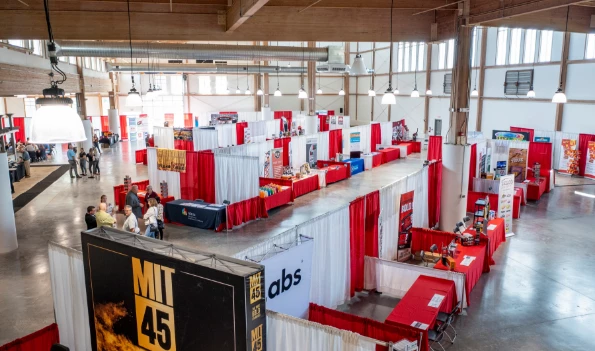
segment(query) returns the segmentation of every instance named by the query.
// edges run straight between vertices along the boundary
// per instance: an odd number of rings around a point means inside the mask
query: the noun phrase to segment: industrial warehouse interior
[[[208,351],[357,351],[594,350],[595,292],[593,253],[595,238],[595,0],[3,0],[0,9],[0,351],[106,351],[111,350]]]

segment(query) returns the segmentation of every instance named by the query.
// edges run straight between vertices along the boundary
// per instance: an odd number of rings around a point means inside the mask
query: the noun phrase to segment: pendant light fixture
[[[247,88],[245,92],[245,95],[251,95],[251,92],[249,88],[249,79],[248,70],[248,66],[246,63],[246,74],[247,84]]]
[[[370,80],[370,88],[368,92],[368,96],[373,97],[377,96],[373,86],[373,80],[374,76],[372,73]]]
[[[236,79],[237,87],[235,93],[237,94],[241,94],[241,91],[239,87],[239,66],[240,65],[236,64]]]
[[[67,80],[65,73],[58,66],[58,59],[56,55],[56,49],[49,15],[48,0],[44,0],[44,6],[49,38],[49,41],[47,46],[51,64],[51,69],[61,76],[61,80],[54,80],[54,75],[52,71],[49,75],[51,88],[43,89],[43,98],[36,99],[36,104],[40,107],[36,110],[32,120],[30,141],[33,143],[41,143],[45,144],[62,143],[79,142],[87,140],[84,128],[80,117],[72,107],[73,101],[65,96],[64,90],[58,87]]]
[[[417,87],[417,80],[416,76],[417,72],[417,65],[415,65],[415,71],[414,75],[415,79],[414,80],[414,88],[411,94],[411,97],[414,98],[418,98],[420,96]]]
[[[147,74],[149,74],[149,88],[144,96],[144,101],[149,101],[153,99],[154,97],[154,92],[151,83],[151,78],[150,61],[149,48],[149,44],[147,41]]]
[[[261,62],[259,57],[259,65],[258,82],[258,89],[256,93],[259,97],[260,96],[264,95],[264,93],[262,89],[261,88],[261,71],[260,66],[261,68]]]
[[[368,72],[361,54],[357,54],[354,59],[353,63],[350,70],[350,75],[357,76],[362,75],[366,75]]]
[[[276,71],[277,79],[277,88],[274,94],[275,97],[281,97],[282,95],[282,93],[280,89],[279,82],[279,72],[280,68],[279,66],[279,62],[277,61]],[[278,47],[278,43],[277,41],[277,45]]]
[[[128,17],[129,37],[130,60],[131,76],[132,87],[131,88],[126,99],[126,107],[141,107],[143,102],[141,97],[139,93],[135,88],[133,64],[132,44],[131,39],[131,31],[130,8],[130,0],[127,0],[127,13]]]
[[[345,95],[344,86],[344,78],[342,78],[341,81],[342,81],[342,85],[341,89],[338,94],[339,96],[343,96]]]
[[[472,97],[476,97],[480,94],[478,94],[477,85],[477,79],[478,71],[476,67],[475,72],[475,79],[474,88],[470,95]],[[476,51],[478,48],[479,28],[477,27],[475,27],[475,34],[476,38],[475,49]],[[485,45],[485,43],[482,43],[482,45]],[[483,27],[482,30],[483,32]]]
[[[308,95],[306,91],[304,90],[304,86],[302,82],[302,84],[298,94],[298,98],[301,99],[308,99]],[[305,59],[305,54],[303,46],[302,49],[303,57],[302,61],[306,60]],[[303,73],[302,74],[303,76]]]
[[[562,79],[562,75],[560,75],[560,79],[559,86],[552,99],[552,103],[565,103],[567,102],[567,98],[562,88],[563,83]],[[568,23],[569,11],[569,7],[568,5],[567,10],[566,20],[565,35],[568,31]]]
[[[391,0],[390,19],[390,50],[389,61],[390,59],[389,68],[389,80],[388,87],[381,100],[381,104],[386,105],[391,105],[396,104],[396,100],[395,95],[393,92],[392,85],[393,63],[393,32],[392,28],[393,16],[393,10],[394,0]]]

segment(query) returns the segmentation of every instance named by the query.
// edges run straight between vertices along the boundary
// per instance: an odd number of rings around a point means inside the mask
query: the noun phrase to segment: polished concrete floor
[[[483,275],[472,293],[467,314],[456,321],[459,334],[455,344],[446,346],[451,350],[595,350],[595,219],[594,215],[595,199],[577,195],[574,191],[595,194],[595,186],[558,187],[540,201],[523,207],[521,220],[515,220],[515,235],[502,245],[495,255],[496,264],[490,273]],[[135,180],[147,179],[146,167],[134,164],[134,153],[128,144],[122,143],[116,148],[106,150],[101,159],[102,176],[94,179],[71,180],[67,173],[16,214],[19,250],[0,256],[0,345],[53,323],[53,310],[47,258],[47,242],[52,241],[72,247],[80,247],[80,231],[85,229],[84,212],[87,205],[97,205],[100,195],[105,194],[111,199],[114,184],[121,184],[125,175],[129,175]],[[420,159],[407,159],[383,166],[299,198],[294,204],[274,211],[269,219],[252,222],[228,233],[219,233],[172,225],[166,227],[166,240],[188,247],[226,254],[232,254],[316,216],[348,202],[356,197],[377,189],[407,175],[420,167]],[[360,305],[369,310],[360,312],[376,319],[385,318],[397,300],[372,296],[376,303]]]

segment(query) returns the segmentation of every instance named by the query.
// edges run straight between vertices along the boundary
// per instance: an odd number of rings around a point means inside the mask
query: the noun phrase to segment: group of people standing
[[[126,205],[124,208],[125,220],[122,227],[123,231],[139,234],[141,233],[138,222],[139,217],[143,219],[145,227],[144,235],[146,236],[163,240],[164,221],[163,212],[163,206],[160,202],[158,194],[153,191],[151,186],[147,186],[144,204],[141,202],[138,196],[138,186],[134,185],[126,195]],[[110,227],[116,227],[116,208],[107,202],[107,196],[102,194],[98,212],[94,206],[88,206],[85,221],[87,225],[87,230],[103,226]],[[147,209],[143,216],[142,211],[145,206]]]
[[[90,173],[89,178],[94,178],[94,175],[100,175],[100,171],[99,164],[101,151],[96,151],[95,147],[90,148],[86,153],[84,149],[79,152],[77,147],[70,147],[67,153],[68,161],[70,165],[69,173],[71,178],[76,178],[73,174],[73,169],[77,179],[83,176],[87,176],[87,170]],[[81,172],[82,176],[79,175],[77,168],[77,165],[80,165]]]

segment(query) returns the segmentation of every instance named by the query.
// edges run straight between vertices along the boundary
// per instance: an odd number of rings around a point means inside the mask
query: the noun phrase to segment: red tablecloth
[[[475,202],[479,199],[484,199],[488,193],[481,192],[477,192],[469,191],[467,197],[467,212],[475,212]],[[520,209],[522,197],[522,189],[515,188],[515,194],[513,198],[513,218],[516,219],[520,218]],[[489,197],[491,206],[491,209],[497,211],[498,198],[498,194],[491,194],[490,192]]]
[[[534,179],[530,179],[530,183],[527,184],[527,199],[536,201],[540,199],[540,198],[546,190],[546,178],[541,178],[537,181]]]
[[[485,242],[481,242],[480,245],[474,246],[466,246],[458,245],[457,250],[454,257],[456,264],[454,271],[465,274],[465,289],[467,305],[470,305],[470,301],[469,297],[472,290],[480,278],[483,272],[489,272],[489,267],[487,253],[487,247]],[[464,257],[465,256],[473,256],[477,258],[468,266],[463,266],[460,264]],[[434,267],[435,269],[446,270],[450,270],[449,267],[444,266],[440,260]]]
[[[494,265],[493,255],[494,253],[500,245],[502,243],[506,241],[505,230],[505,223],[503,218],[497,218],[488,222],[488,236],[489,241],[488,252],[489,264]],[[465,231],[470,234],[475,235],[475,230],[470,228]],[[489,229],[490,224],[497,226],[492,230]]]
[[[145,149],[141,149],[143,150],[136,150],[135,153],[135,161],[137,164],[140,163],[147,165],[147,150]]]
[[[434,328],[437,316],[439,312],[450,313],[457,303],[457,296],[454,281],[421,275],[413,284],[384,322],[387,324],[410,328],[415,331],[419,331],[423,332],[422,345],[422,349],[429,350],[428,330]],[[435,293],[445,297],[438,308],[428,306],[428,305]],[[411,326],[415,321],[429,325],[428,329],[422,330]]]
[[[382,150],[378,150],[378,151],[382,156],[382,164],[387,163],[396,160],[400,158],[400,149],[398,148],[386,148]]]
[[[326,185],[340,181],[349,178],[350,174],[350,168],[343,166],[332,166],[328,167],[318,168],[322,171],[326,171]]]
[[[293,199],[298,197],[306,194],[313,191],[320,189],[319,181],[317,173],[316,175],[309,176],[302,179],[293,181]]]
[[[407,146],[407,155],[411,154],[412,153],[420,153],[421,151],[421,142],[419,141],[414,141],[410,140],[412,141],[392,141],[393,146],[394,145],[399,145],[408,144],[411,146]]]
[[[381,153],[377,153],[372,156],[372,168],[377,167],[383,164],[383,156]]]
[[[268,218],[268,210],[278,207],[282,206],[291,202],[292,200],[292,192],[291,187],[285,190],[264,198],[259,198],[260,205],[259,206],[259,214],[260,218]]]
[[[122,210],[125,204],[125,201],[123,203],[121,200],[121,192],[124,192],[124,185],[118,185],[113,187],[114,189],[114,204],[120,208]],[[124,195],[124,200],[125,200],[125,196]]]

